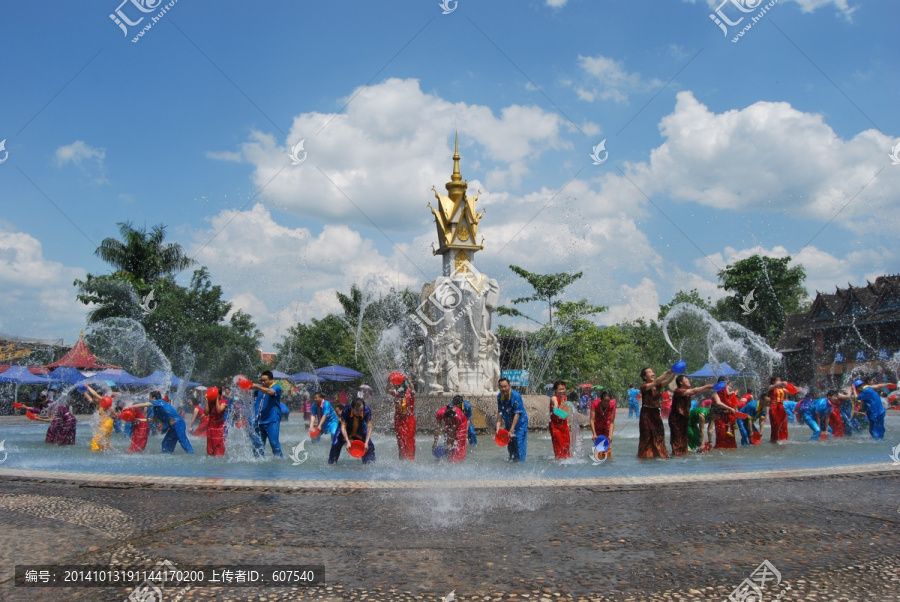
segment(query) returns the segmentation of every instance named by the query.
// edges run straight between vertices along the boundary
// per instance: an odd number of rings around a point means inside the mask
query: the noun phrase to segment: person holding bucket
[[[608,390],[604,389],[600,393],[599,397],[592,402],[590,409],[590,423],[593,436],[591,440],[596,441],[599,436],[604,436],[609,441],[606,453],[606,459],[611,458],[611,446],[613,435],[616,412],[616,405],[611,399],[611,395]]]
[[[527,439],[528,419],[522,398],[519,392],[512,390],[509,380],[505,377],[498,380],[499,392],[497,396],[498,410],[496,425],[498,444],[505,434],[509,439],[507,446],[509,461],[518,462],[525,462],[527,447]]]
[[[397,441],[399,460],[415,461],[415,443],[416,428],[415,405],[416,400],[414,388],[405,375],[401,373],[390,373],[389,380],[396,388],[391,391],[394,398],[394,424]]]
[[[120,414],[122,420],[131,426],[131,444],[127,452],[132,453],[145,452],[150,430],[149,418],[138,408],[131,408],[129,409],[123,409]]]
[[[90,449],[93,451],[100,451],[111,448],[110,440],[114,426],[113,400],[113,396],[118,396],[118,393],[106,396],[102,396],[98,393],[89,385],[85,385],[84,395],[87,400],[97,405],[97,410],[99,418],[99,424],[90,443]]]
[[[733,392],[728,381],[724,377],[719,377],[718,381],[714,386],[715,393],[712,397],[712,404],[710,408],[710,419],[714,422],[715,434],[715,442],[714,449],[737,449],[737,443],[735,435],[737,409],[731,405]]]
[[[549,430],[555,457],[559,459],[571,458],[571,442],[569,426],[567,421],[568,415],[562,408],[562,404],[566,402],[566,385],[564,381],[555,381],[553,385],[554,394],[550,399],[550,415]]]
[[[672,397],[672,405],[668,420],[670,431],[670,443],[673,457],[688,454],[688,436],[691,407],[691,397],[701,392],[712,390],[715,385],[711,384],[695,388],[690,388],[691,384],[688,376],[681,374],[675,378],[676,388]]]
[[[375,448],[370,439],[374,427],[370,409],[361,399],[356,399],[341,410],[340,423],[340,429],[337,437],[333,438],[329,454],[328,464],[335,464],[339,458],[344,445],[353,457],[361,457],[363,465],[375,462]]]
[[[226,400],[217,387],[213,386],[206,390],[206,398],[207,404],[205,411],[208,420],[206,433],[207,443],[207,454],[210,456],[224,456],[225,452],[225,421],[228,405]]]
[[[327,400],[322,392],[318,391],[313,394],[313,401],[310,413],[310,428],[309,426],[310,438],[313,441],[319,441],[323,433],[329,434],[331,443],[336,438],[340,422],[338,416],[329,400]]]
[[[265,444],[268,439],[274,456],[280,458],[284,458],[280,444],[280,425],[282,413],[282,386],[276,383],[271,370],[266,370],[260,376],[260,383],[251,383],[250,389],[255,389],[253,411],[251,418],[251,438],[254,456],[259,457],[265,455]]]
[[[652,368],[646,367],[639,372],[643,383],[640,388],[642,404],[639,420],[639,440],[637,457],[641,459],[648,458],[668,458],[665,441],[665,433],[661,415],[662,388],[667,387],[676,376],[672,369],[667,369],[663,375],[657,378]]]
[[[455,395],[450,404],[439,409],[436,414],[436,426],[432,451],[438,459],[446,459],[451,462],[459,462],[465,460],[468,437],[468,420],[463,409],[463,396]],[[441,434],[445,435],[443,446],[437,446]]]
[[[195,453],[187,436],[185,421],[172,405],[165,401],[159,391],[154,390],[149,393],[149,401],[135,404],[124,409],[137,409],[147,407],[152,407],[154,418],[168,428],[161,444],[163,453],[173,453],[177,442],[179,443],[185,452],[190,454]]]

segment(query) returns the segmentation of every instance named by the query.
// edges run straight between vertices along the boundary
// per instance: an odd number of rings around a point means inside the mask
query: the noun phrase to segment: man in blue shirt
[[[254,383],[250,387],[256,390],[254,401],[254,409],[251,423],[252,431],[256,435],[251,437],[255,456],[263,456],[266,442],[268,438],[274,457],[283,457],[279,439],[281,415],[281,402],[282,390],[281,386],[275,383],[272,372],[268,370],[260,375],[260,384]]]
[[[794,422],[795,412],[798,411],[797,408],[798,402],[786,400],[783,404],[787,417],[788,422]]]
[[[496,424],[497,431],[501,430],[501,423],[510,435],[510,441],[507,446],[510,461],[521,462],[526,459],[528,419],[523,401],[519,392],[513,391],[508,378],[502,378],[497,382],[500,390],[497,396],[498,408],[498,414]]]
[[[863,380],[856,380],[853,384],[857,392],[858,399],[864,403],[866,415],[869,423],[869,430],[870,434],[874,439],[879,440],[884,439],[885,429],[884,422],[886,411],[878,390],[889,387],[889,383],[874,385],[874,378],[870,376]]]
[[[366,453],[362,457],[362,464],[368,464],[375,461],[375,448],[371,438],[373,426],[370,408],[361,399],[357,399],[343,408],[340,418],[340,429],[337,437],[333,438],[328,460],[328,464],[335,464],[339,457],[344,446],[350,451],[350,442],[356,440],[364,441],[366,448]]]
[[[583,414],[586,413],[593,400],[588,390],[585,390],[583,395],[579,398],[579,402],[578,411]]]
[[[313,402],[311,407],[310,424],[310,430],[318,426],[321,431],[317,437],[311,437],[311,441],[319,441],[322,435],[326,433],[330,435],[331,441],[333,443],[337,435],[339,428],[339,419],[330,401],[326,399],[321,392],[316,392],[313,397]]]
[[[811,440],[815,441],[819,440],[822,433],[828,433],[828,420],[832,409],[831,400],[836,398],[836,391],[830,390],[825,397],[814,400],[809,398],[803,399],[797,407],[797,412],[801,415],[803,420],[812,430]]]
[[[461,406],[465,415],[468,420],[467,440],[469,446],[477,446],[477,436],[474,425],[472,421],[472,409],[471,404],[460,396],[455,396],[453,399],[453,403]],[[459,398],[460,404],[457,404],[457,397]]]
[[[627,389],[627,398],[629,410],[628,418],[634,417],[639,418],[640,411],[640,407],[638,403],[638,389],[633,385]]]
[[[151,391],[149,395],[150,401],[137,404],[128,407],[139,408],[152,406],[154,419],[160,421],[167,428],[165,436],[162,442],[162,453],[174,453],[176,441],[180,444],[186,453],[194,453],[186,432],[186,425],[184,420],[173,406],[163,400],[161,394],[157,391]]]

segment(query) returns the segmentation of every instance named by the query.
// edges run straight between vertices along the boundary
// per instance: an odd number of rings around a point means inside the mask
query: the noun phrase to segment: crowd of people
[[[770,442],[775,443],[788,439],[788,422],[807,425],[812,441],[851,436],[867,426],[871,438],[884,439],[886,409],[881,392],[898,388],[895,383],[876,383],[873,377],[855,380],[843,390],[830,390],[818,399],[802,396],[794,385],[774,375],[763,392],[741,391],[723,376],[717,382],[693,387],[689,377],[669,369],[658,377],[650,366],[640,371],[641,385],[627,389],[628,417],[636,417],[639,425],[638,458],[665,458],[714,449],[737,449],[740,445],[759,445],[768,422]],[[85,401],[94,407],[96,416],[89,448],[93,451],[109,450],[112,433],[121,429],[131,440],[130,452],[145,451],[150,433],[162,434],[161,452],[172,453],[178,444],[187,453],[194,453],[189,434],[206,438],[208,456],[223,456],[229,428],[246,429],[255,456],[264,456],[267,443],[275,457],[283,457],[279,429],[289,410],[282,400],[285,391],[268,370],[255,382],[240,376],[238,386],[252,395],[252,405],[238,404],[230,386],[206,388],[205,399],[196,398],[189,420],[158,390],[149,391],[146,401],[127,401],[120,392],[103,395],[89,384],[77,385]],[[611,458],[618,401],[605,389],[595,386],[589,395],[569,397],[566,382],[556,381],[549,396],[549,431],[555,459],[578,457],[583,454],[579,412],[588,413],[592,441],[605,443],[595,449],[595,457]],[[317,442],[328,434],[330,445],[328,464],[337,463],[343,450],[367,464],[375,461],[372,411],[363,395],[338,405],[316,390],[308,407],[310,441]],[[478,444],[470,403],[458,394],[436,412],[432,454],[441,461],[464,462],[467,448]],[[510,462],[525,462],[530,418],[521,394],[513,389],[508,378],[498,380],[495,441],[506,446]],[[407,376],[396,371],[389,376],[394,408],[393,424],[400,461],[416,461],[416,393]],[[33,419],[50,422],[45,442],[60,445],[74,445],[77,420],[65,402],[53,403],[44,390],[33,408],[17,403]],[[667,447],[664,420],[668,422],[669,441]]]
[[[769,440],[774,444],[788,439],[789,411],[795,415],[798,423],[805,423],[811,430],[811,439],[816,441],[836,437],[850,436],[861,431],[864,417],[872,439],[884,439],[886,408],[879,391],[897,389],[896,383],[875,383],[874,376],[856,380],[843,391],[831,389],[822,398],[803,397],[799,402],[790,402],[789,397],[799,395],[799,389],[779,376],[772,376],[765,391],[757,397],[753,391],[742,392],[723,376],[717,383],[692,388],[688,376],[676,374],[670,369],[657,378],[652,368],[644,368],[641,373],[638,458],[668,458],[662,413],[663,392],[674,379],[675,386],[668,419],[672,456],[680,456],[692,451],[704,452],[713,449],[738,449],[738,433],[741,445],[759,444],[762,440],[767,419],[769,423]],[[707,399],[698,402],[697,397],[708,392],[713,394]]]

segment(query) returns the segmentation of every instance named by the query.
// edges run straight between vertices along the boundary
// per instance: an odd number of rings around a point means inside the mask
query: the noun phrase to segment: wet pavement
[[[165,600],[441,600],[453,591],[456,600],[724,600],[766,560],[780,573],[781,584],[768,581],[761,600],[900,600],[900,470],[868,473],[742,481],[604,486],[483,487],[375,488],[341,487],[294,490],[207,490],[184,485],[135,487],[122,483],[69,483],[0,477],[0,600],[126,600],[127,588],[28,588],[12,585],[15,564],[63,564],[148,567],[167,560],[175,565],[325,565],[321,583],[308,587],[163,588]]]

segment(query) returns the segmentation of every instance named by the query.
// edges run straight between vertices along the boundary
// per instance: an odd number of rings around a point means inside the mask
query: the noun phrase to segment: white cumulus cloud
[[[75,300],[76,291],[72,284],[73,280],[84,278],[86,270],[50,260],[43,256],[43,247],[39,240],[24,232],[17,231],[7,224],[0,222],[0,306],[3,310],[0,320],[0,331],[41,338],[59,338],[61,333],[72,332],[73,326],[77,327],[83,324],[87,308]]]
[[[644,92],[662,86],[662,81],[656,79],[646,80],[638,73],[628,72],[623,63],[609,57],[598,55],[596,56],[578,56],[578,62],[585,76],[582,82],[572,84],[580,99],[591,102],[597,99],[610,100],[619,103],[627,103],[629,93]]]

